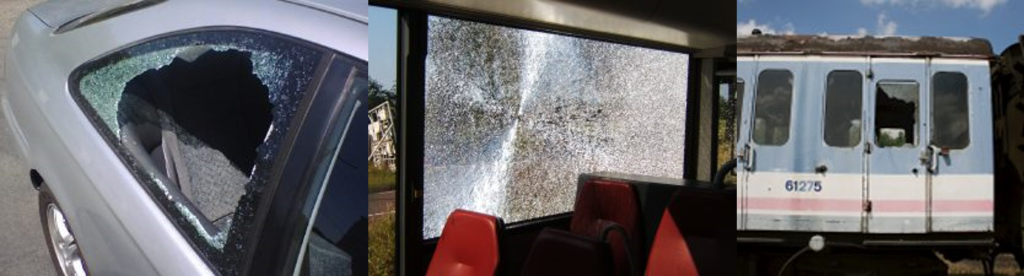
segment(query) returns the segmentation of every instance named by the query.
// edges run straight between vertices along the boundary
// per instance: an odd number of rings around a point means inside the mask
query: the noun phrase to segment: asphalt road
[[[395,210],[395,199],[396,191],[388,191],[386,192],[374,193],[369,195],[369,216],[371,217],[393,213]]]
[[[32,189],[29,183],[28,169],[24,163],[17,155],[13,138],[9,133],[6,121],[0,112],[0,275],[56,275],[49,256],[41,227],[38,209],[37,193]],[[24,10],[40,1],[37,0],[0,0],[0,94],[7,93],[4,62],[10,43],[10,33],[16,19]]]

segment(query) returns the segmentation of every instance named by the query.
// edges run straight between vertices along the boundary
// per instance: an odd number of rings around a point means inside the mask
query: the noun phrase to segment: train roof
[[[762,55],[823,55],[846,56],[886,56],[909,57],[941,57],[958,58],[989,59],[994,56],[991,45],[988,40],[977,38],[930,37],[889,36],[880,37],[868,36],[784,35],[753,35],[738,38],[737,45],[737,55],[741,56]]]

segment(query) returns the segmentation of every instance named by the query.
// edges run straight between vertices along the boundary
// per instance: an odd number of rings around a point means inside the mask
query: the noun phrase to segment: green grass
[[[381,168],[370,164],[368,174],[368,183],[369,193],[373,193],[392,190],[395,190],[396,177],[395,173],[385,168]]]
[[[727,139],[726,134],[727,121],[723,118],[718,119],[718,133],[717,137],[718,143],[718,147],[717,151],[718,157],[718,161],[716,166],[716,170],[721,167],[724,163],[732,159],[734,155],[733,146],[734,148],[734,141]],[[723,182],[727,185],[736,185],[736,178],[734,174],[728,174]]]
[[[393,214],[379,216],[370,218],[369,223],[369,276],[390,276],[395,275],[394,267],[395,245],[395,219]]]

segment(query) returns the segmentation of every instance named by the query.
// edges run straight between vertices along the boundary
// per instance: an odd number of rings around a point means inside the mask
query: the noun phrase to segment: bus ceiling
[[[425,0],[370,0],[370,4],[427,11],[433,13],[475,18],[497,19],[501,22],[545,28],[558,32],[591,34],[598,37],[627,38],[682,49],[692,54],[697,54],[707,51],[708,57],[721,57],[725,53],[735,53],[729,46],[735,45],[736,37],[732,35],[735,29],[734,17],[723,17],[716,13],[706,11],[735,10],[736,3],[728,1],[706,1],[701,3],[701,8],[694,9],[692,3],[685,1],[640,0],[632,1],[602,0],[545,0],[499,1]]]
[[[884,37],[862,36],[784,35],[764,35],[754,35],[738,38],[736,54],[741,56],[762,55],[818,55],[851,56],[902,57],[933,57],[991,59],[994,55],[991,44],[987,40],[978,38],[918,37],[888,36]]]

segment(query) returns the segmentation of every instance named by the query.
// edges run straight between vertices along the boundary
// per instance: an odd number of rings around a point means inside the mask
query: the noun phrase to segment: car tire
[[[63,276],[79,276],[88,275],[88,269],[81,250],[78,244],[74,234],[69,225],[59,204],[49,189],[45,182],[40,184],[38,197],[40,217],[47,247],[53,264],[57,274]],[[58,221],[64,226],[62,227],[54,222]],[[64,255],[58,255],[60,250]],[[61,245],[55,247],[55,243]],[[52,226],[56,227],[51,229]]]

